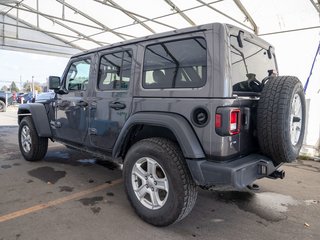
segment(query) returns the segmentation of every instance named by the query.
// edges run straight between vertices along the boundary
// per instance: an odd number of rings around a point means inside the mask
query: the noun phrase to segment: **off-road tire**
[[[5,101],[4,103],[1,99],[0,101],[0,112],[5,112],[6,110],[6,106]]]
[[[129,150],[125,157],[123,174],[124,176],[125,190],[128,198],[131,204],[138,216],[148,223],[157,226],[166,226],[177,222],[181,220],[189,214],[194,206],[197,198],[197,187],[191,176],[179,147],[173,142],[164,138],[148,138],[135,143]],[[152,210],[142,205],[135,194],[132,185],[132,179],[131,175],[134,164],[143,157],[149,157],[155,160],[165,170],[169,184],[169,189],[168,198],[164,205],[160,209]]]
[[[298,78],[289,76],[282,76],[270,79],[265,85],[261,93],[260,99],[258,103],[257,116],[257,131],[260,150],[266,155],[272,159],[275,165],[287,162],[292,162],[297,158],[303,142],[305,126],[306,110],[305,97],[302,85]],[[291,143],[290,131],[292,104],[294,97],[296,94],[300,97],[302,111],[301,130],[299,138],[296,144]]]
[[[39,137],[33,122],[32,118],[28,116],[25,116],[21,121],[19,127],[19,134],[18,132],[19,144],[20,150],[25,160],[30,161],[39,161],[43,159],[47,152],[48,144],[48,138],[44,137]],[[32,142],[31,147],[29,152],[26,152],[23,148],[21,139],[22,139],[21,133],[24,126],[27,126],[30,130],[31,144]]]

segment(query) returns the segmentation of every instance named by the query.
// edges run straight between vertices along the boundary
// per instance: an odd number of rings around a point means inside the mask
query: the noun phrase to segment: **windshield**
[[[268,50],[256,44],[245,38],[242,40],[243,48],[239,47],[237,36],[232,35],[230,36],[231,50],[231,71],[233,90],[235,94],[243,92],[261,92],[263,84],[263,80],[272,75],[276,73],[276,65],[275,60],[273,54],[268,54]]]

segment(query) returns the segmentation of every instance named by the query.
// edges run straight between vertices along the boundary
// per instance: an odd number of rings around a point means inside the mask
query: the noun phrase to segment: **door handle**
[[[112,102],[109,104],[110,108],[112,108],[116,110],[118,110],[126,108],[126,105],[124,103],[118,102]]]
[[[78,106],[83,107],[87,107],[88,105],[88,103],[84,101],[80,101],[75,104]]]

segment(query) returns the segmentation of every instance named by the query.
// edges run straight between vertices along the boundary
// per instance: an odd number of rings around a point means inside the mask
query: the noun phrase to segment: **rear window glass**
[[[207,68],[206,45],[206,41],[202,38],[194,38],[190,39],[186,39],[177,41],[166,42],[153,45],[147,47],[145,53],[143,71],[143,87],[148,89],[181,88],[198,88],[204,86],[206,79]]]
[[[234,92],[260,92],[262,89],[262,81],[275,72],[276,72],[276,67],[275,60],[273,54],[269,59],[268,54],[266,49],[246,39],[242,41],[244,47],[240,48],[237,39],[237,37],[232,35],[230,38],[231,46],[231,69],[233,89]]]

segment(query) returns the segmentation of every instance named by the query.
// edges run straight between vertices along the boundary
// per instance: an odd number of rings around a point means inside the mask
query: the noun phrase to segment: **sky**
[[[52,75],[53,76],[61,76],[66,65],[69,59],[60,57],[42,55],[38,54],[29,53],[12,51],[4,50],[0,50],[0,88],[4,85],[8,86],[14,80],[17,86],[17,87],[21,88],[20,83],[20,78],[22,83],[27,81],[31,81],[33,75],[35,79],[33,80],[41,83],[45,83],[47,78]]]

